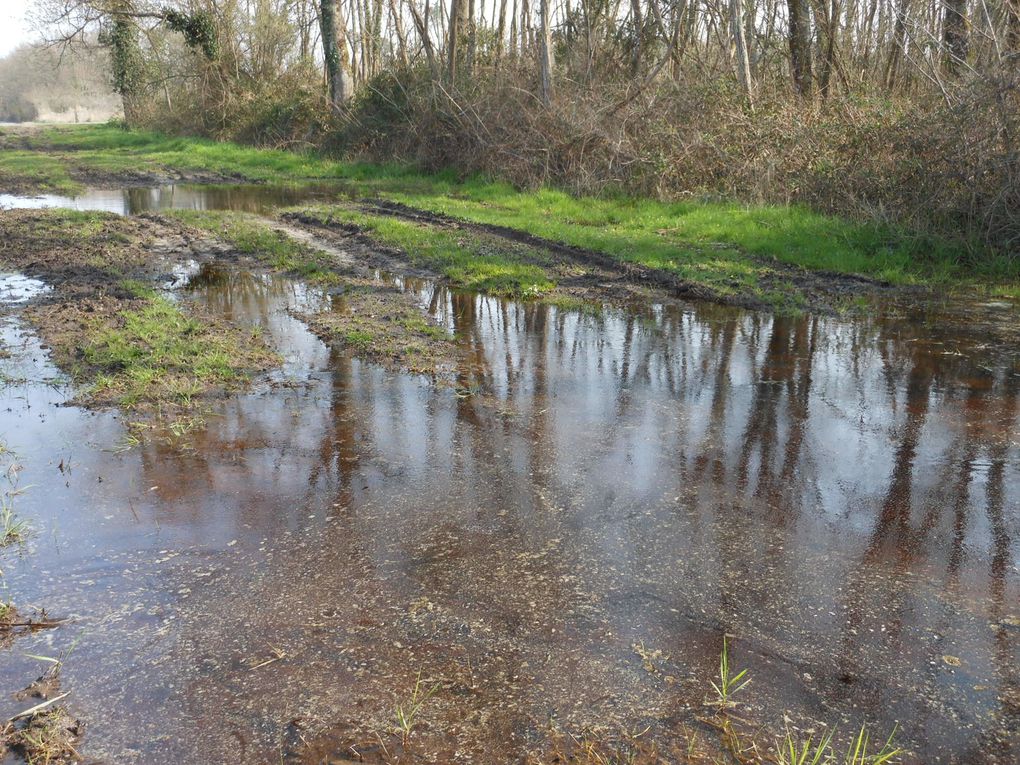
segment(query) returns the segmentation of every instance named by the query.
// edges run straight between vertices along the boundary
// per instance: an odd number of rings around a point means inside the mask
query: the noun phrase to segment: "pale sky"
[[[32,3],[32,0],[0,0],[0,56],[4,56],[19,45],[35,39],[35,34],[30,31],[29,25],[25,18],[26,12]]]

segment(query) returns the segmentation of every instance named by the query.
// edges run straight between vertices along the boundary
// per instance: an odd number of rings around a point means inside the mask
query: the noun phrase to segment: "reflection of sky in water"
[[[51,406],[65,395],[47,385],[8,387],[0,420],[25,464],[23,512],[39,526],[31,553],[9,567],[10,591],[61,613],[84,613],[81,627],[25,641],[23,650],[39,653],[84,634],[64,672],[90,728],[88,745],[96,756],[132,746],[149,755],[229,752],[237,729],[257,761],[277,751],[275,721],[303,714],[339,717],[366,699],[392,701],[382,683],[400,658],[386,652],[392,640],[427,640],[404,623],[407,605],[424,598],[458,625],[428,641],[415,662],[461,661],[475,639],[483,642],[482,656],[531,667],[523,690],[495,672],[496,702],[479,692],[459,702],[499,717],[512,701],[542,715],[603,715],[641,703],[648,716],[666,718],[699,703],[725,630],[755,677],[752,699],[763,707],[835,721],[865,717],[885,733],[897,719],[921,755],[950,754],[962,762],[1012,723],[1009,699],[1020,689],[1018,630],[1000,625],[1017,612],[1020,463],[1017,424],[1020,377],[1008,325],[1003,344],[929,316],[925,324],[882,318],[780,317],[713,306],[670,306],[592,315],[459,293],[409,278],[405,284],[439,321],[455,330],[465,358],[449,387],[353,360],[319,342],[286,311],[323,308],[325,295],[282,278],[208,268],[180,272],[192,285],[179,294],[241,324],[258,324],[286,357],[284,369],[252,393],[217,402],[184,450],[156,438],[125,454],[111,454],[123,432],[116,416]],[[344,657],[358,645],[344,620],[319,633],[303,627],[335,609],[356,611],[372,636],[369,677],[345,675]],[[8,325],[8,345],[25,349],[6,363],[13,378],[42,379],[53,374],[31,333]],[[636,643],[663,650],[665,668],[682,680],[667,688],[633,659]],[[237,662],[263,649],[268,636],[296,659],[251,674]],[[32,668],[20,659],[0,674],[12,686]],[[1007,743],[983,747],[1006,762],[1019,750]],[[941,656],[960,656],[963,666],[950,670]]]
[[[0,304],[14,305],[26,302],[48,291],[49,287],[41,281],[16,273],[10,274],[0,274]]]
[[[245,184],[227,185],[198,185],[176,184],[152,188],[106,189],[89,188],[74,197],[48,194],[28,196],[0,194],[0,209],[22,209],[57,208],[87,211],[102,211],[125,215],[172,209],[195,210],[231,210],[258,213],[273,207],[291,205],[315,199],[335,198],[342,188],[339,184],[292,186]]]

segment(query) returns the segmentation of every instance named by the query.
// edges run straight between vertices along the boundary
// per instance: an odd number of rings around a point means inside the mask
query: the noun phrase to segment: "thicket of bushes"
[[[0,96],[0,122],[24,123],[36,120],[39,115],[36,105],[19,94],[7,96]]]

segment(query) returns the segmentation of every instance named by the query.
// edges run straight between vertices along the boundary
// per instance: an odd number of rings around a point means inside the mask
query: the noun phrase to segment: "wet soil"
[[[133,369],[98,364],[85,352],[112,332],[124,334],[115,342],[134,342],[138,359],[151,350],[145,337],[133,338],[124,331],[128,323],[149,305],[151,298],[138,295],[139,286],[153,289],[179,280],[183,274],[198,267],[198,258],[208,261],[224,250],[185,237],[179,230],[156,219],[130,218],[113,215],[67,215],[59,211],[17,210],[0,215],[0,264],[45,284],[37,299],[22,311],[22,316],[34,327],[57,365],[83,388],[74,403],[93,408],[127,403],[117,376],[135,374]],[[179,415],[199,400],[219,396],[236,386],[189,368],[190,358],[161,366],[160,377],[131,400],[132,409],[158,410],[164,416]],[[188,315],[198,323],[185,331],[201,334],[192,341],[233,349],[229,363],[240,372],[239,381],[263,372],[275,360],[250,333],[196,307],[186,306]],[[187,385],[190,394],[187,401],[173,401],[163,394],[179,385]],[[101,376],[109,381],[101,387],[91,387]]]
[[[164,166],[154,169],[112,171],[74,162],[73,154],[76,147],[72,144],[65,147],[59,152],[46,151],[47,154],[62,161],[71,180],[85,187],[106,189],[149,188],[174,184],[217,184],[256,183],[239,174],[225,174],[199,170],[195,171]],[[0,172],[0,195],[23,195],[44,194],[51,190],[51,186],[46,180],[29,176],[13,175]],[[39,151],[33,136],[35,127],[5,126],[0,135],[0,150],[23,151]]]
[[[675,296],[674,279],[669,279],[670,289],[662,289],[666,275],[644,268],[657,277],[642,276],[640,267],[625,266],[599,253],[592,253],[590,259],[577,252],[573,258],[563,258],[561,248],[573,249],[526,235],[518,243],[538,246],[544,257],[533,261],[547,272],[557,285],[550,295],[570,298],[580,302],[625,304],[639,301],[668,300]],[[404,251],[382,245],[355,225],[341,221],[323,221],[321,217],[298,211],[284,213],[280,218],[293,226],[311,233],[317,238],[345,248],[357,248],[360,260],[387,271],[438,280],[440,275],[413,266]],[[463,223],[444,218],[435,218],[444,227],[468,229],[484,238],[497,235],[484,226]],[[370,212],[379,212],[379,207],[363,208]],[[432,214],[422,213],[427,221],[433,218]]]
[[[435,322],[405,290],[394,284],[380,284],[379,280],[347,279],[341,291],[332,293],[328,310],[312,314],[295,314],[323,341],[347,349],[354,354],[385,365],[436,378],[448,378],[459,366],[461,350],[449,330]]]
[[[324,343],[298,319],[330,309],[331,291],[216,257],[173,280],[171,290],[226,322],[260,325],[284,363],[253,389],[211,403],[210,416],[183,441],[155,438],[120,452],[126,426],[116,411],[91,412],[68,404],[75,396],[17,307],[45,297],[14,280],[0,334],[8,352],[0,423],[26,467],[17,509],[34,527],[25,555],[3,559],[5,581],[20,603],[41,603],[70,620],[56,630],[26,634],[0,664],[3,687],[19,689],[40,673],[31,655],[70,652],[61,675],[89,729],[82,754],[109,762],[322,762],[365,761],[466,762],[571,761],[589,740],[605,755],[640,748],[680,761],[676,743],[694,730],[702,742],[719,738],[703,721],[725,634],[733,665],[750,672],[737,712],[770,731],[830,723],[848,735],[866,721],[880,738],[899,723],[899,739],[916,763],[1014,763],[1020,755],[1020,319],[1012,303],[877,305],[862,317],[780,316],[705,303],[651,302],[593,313],[471,294],[422,278],[389,281],[455,339],[454,386],[439,386]],[[414,709],[415,686],[429,690],[407,737],[398,732],[397,709]],[[357,265],[358,253],[339,235],[335,262]],[[23,702],[3,696],[0,718],[22,711]]]
[[[253,183],[241,175],[226,175],[205,171],[187,171],[166,167],[155,170],[108,171],[85,165],[77,165],[72,162],[66,166],[70,180],[82,186],[100,190],[141,189],[179,184],[222,184]],[[45,195],[52,192],[53,186],[47,180],[21,175],[14,175],[0,172],[0,194],[11,195]]]
[[[0,757],[7,761],[6,755],[12,755],[27,763],[63,763],[80,762],[82,758],[77,749],[84,733],[84,724],[72,716],[61,703],[70,694],[61,692],[59,663],[13,697],[23,703],[28,708],[0,724]]]

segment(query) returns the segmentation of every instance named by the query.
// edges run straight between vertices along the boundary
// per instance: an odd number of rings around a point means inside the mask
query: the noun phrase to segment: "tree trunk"
[[[497,65],[502,61],[505,43],[507,4],[507,0],[500,0],[498,15],[498,25],[496,30],[495,51],[495,56]]]
[[[943,24],[944,70],[951,75],[956,75],[967,59],[969,43],[968,37],[967,0],[944,0],[945,6]]]
[[[143,63],[138,38],[138,31],[133,21],[125,16],[116,16],[113,22],[110,39],[113,88],[122,98],[125,124],[136,127],[141,116],[142,98],[142,77]],[[121,7],[125,13],[130,10],[126,4]]]
[[[438,80],[439,76],[439,65],[436,59],[434,47],[432,43],[427,21],[421,14],[416,5],[416,0],[407,0],[407,4],[412,16],[415,27],[425,52],[427,61],[433,78]]]
[[[540,85],[542,102],[547,106],[551,104],[552,90],[552,72],[554,65],[550,23],[550,0],[540,0],[541,23],[540,56]]]
[[[887,91],[895,90],[900,62],[904,52],[906,41],[906,27],[910,0],[899,0],[896,11],[893,45],[887,64],[885,78]]]
[[[818,52],[817,69],[817,76],[818,88],[823,99],[828,97],[830,90],[831,78],[835,67],[837,28],[839,13],[838,0],[814,0]]]
[[[632,75],[636,75],[640,72],[643,54],[644,30],[644,21],[641,8],[641,0],[631,0],[631,9],[633,29],[633,45],[631,63],[631,69]]]
[[[1007,43],[1009,50],[1020,55],[1020,0],[1008,0],[1007,7],[1008,20]]]
[[[789,44],[792,76],[795,88],[799,95],[806,98],[811,96],[812,86],[811,37],[810,20],[807,2],[803,0],[788,0],[789,30]]]
[[[450,12],[448,53],[448,74],[451,81],[456,80],[458,73],[463,67],[465,52],[464,48],[467,43],[469,20],[469,0],[452,0]]]
[[[733,47],[733,54],[735,58],[738,77],[749,106],[753,110],[754,106],[753,87],[749,57],[744,30],[744,12],[742,0],[730,0],[730,22]]]
[[[389,9],[397,38],[398,44],[398,48],[397,53],[400,64],[404,69],[408,68],[410,64],[407,45],[407,38],[400,12],[396,5],[395,0],[388,0],[389,4]]]
[[[328,93],[331,105],[335,110],[339,110],[349,97],[345,74],[346,60],[346,39],[341,27],[338,0],[321,0],[319,16],[322,42],[324,54]]]

